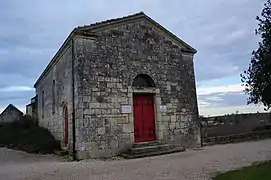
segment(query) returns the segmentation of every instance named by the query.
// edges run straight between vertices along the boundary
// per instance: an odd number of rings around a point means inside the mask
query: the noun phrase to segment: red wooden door
[[[68,110],[66,105],[63,109],[64,119],[64,146],[67,147],[68,143]]]
[[[134,122],[134,124],[135,142],[143,142],[154,141],[156,138],[155,125],[154,106],[154,102],[153,95],[135,95],[133,99]]]

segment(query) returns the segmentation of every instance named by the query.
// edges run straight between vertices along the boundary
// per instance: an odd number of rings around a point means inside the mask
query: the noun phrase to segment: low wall
[[[236,114],[221,116],[207,117],[203,117],[201,120],[202,125],[201,132],[201,136],[204,137],[209,137],[226,136],[236,134],[250,133],[256,130],[264,130],[264,127],[267,126],[271,125],[271,113],[253,113],[249,114]]]
[[[271,138],[271,130],[266,130],[264,131],[258,131],[254,132],[246,133],[231,135],[222,136],[210,137],[203,137],[202,140],[202,146],[209,146],[217,144],[235,143],[240,142],[256,140]]]

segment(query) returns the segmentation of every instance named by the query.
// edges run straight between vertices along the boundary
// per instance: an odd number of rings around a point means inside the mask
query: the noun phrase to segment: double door
[[[156,140],[155,116],[154,113],[154,98],[153,94],[136,95],[136,93],[133,98],[133,102],[134,122],[134,128],[135,142],[145,142],[152,141]]]

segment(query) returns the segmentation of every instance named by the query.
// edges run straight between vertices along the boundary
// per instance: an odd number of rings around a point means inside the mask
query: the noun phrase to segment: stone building
[[[9,104],[6,108],[0,115],[0,125],[1,123],[10,122],[17,121],[21,119],[22,119],[23,115],[23,112],[22,112],[18,109],[12,104]]]
[[[31,101],[30,103],[26,105],[26,115],[31,116],[34,121],[37,121],[38,117],[36,116],[38,116],[37,109],[37,96],[36,96],[32,98],[31,97]]]
[[[61,141],[63,147],[71,150],[74,144],[78,157],[98,157],[111,156],[125,151],[130,148],[136,143],[157,141],[164,144],[173,144],[189,148],[200,146],[200,136],[193,59],[196,50],[160,25],[142,12],[136,14],[120,18],[100,22],[86,26],[76,28],[72,31],[39,78],[35,84],[38,106],[38,113],[39,125],[48,128],[57,139]]]

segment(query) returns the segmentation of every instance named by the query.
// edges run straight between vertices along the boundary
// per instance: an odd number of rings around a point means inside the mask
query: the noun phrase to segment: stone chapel
[[[40,76],[34,86],[36,90],[38,124],[50,130],[56,139],[60,140],[63,148],[69,150],[74,149],[78,158],[89,158],[106,157],[121,154],[140,156],[144,153],[151,154],[167,153],[200,146],[200,133],[193,58],[197,51],[189,45],[145,14],[141,12],[129,16],[108,20],[74,28]]]

